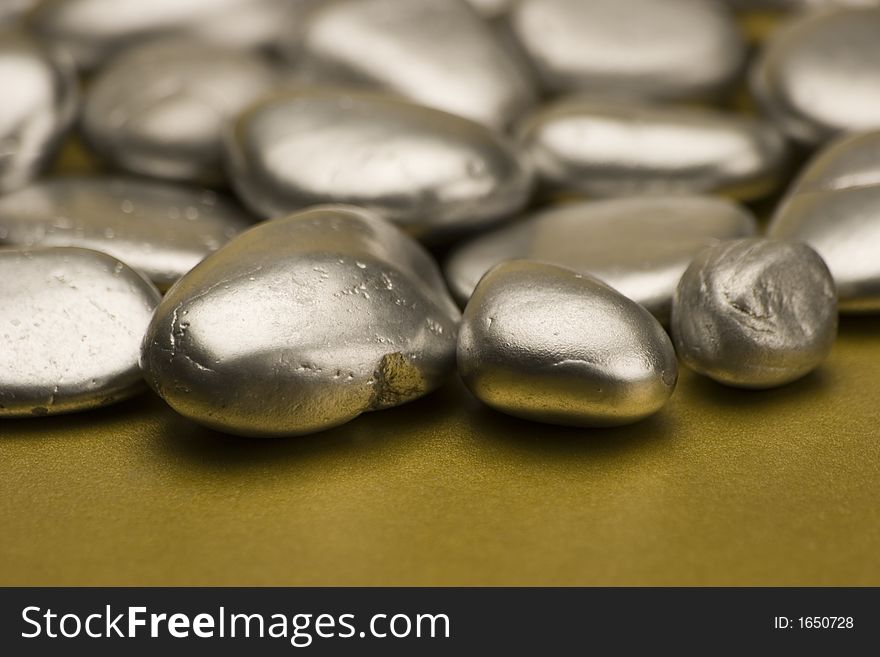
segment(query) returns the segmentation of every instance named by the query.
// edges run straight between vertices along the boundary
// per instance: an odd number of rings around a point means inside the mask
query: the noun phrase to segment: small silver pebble
[[[304,62],[318,82],[365,84],[400,94],[422,104],[460,115],[496,128],[506,126],[536,102],[536,92],[529,69],[509,54],[496,32],[462,0],[343,0],[326,4],[310,15],[288,56],[294,63]]]
[[[823,257],[834,277],[837,286],[841,311],[849,313],[880,313],[880,130],[839,138],[818,153],[796,181],[776,211],[768,227],[768,235],[775,238],[800,240],[808,243]]]
[[[509,18],[511,30],[533,61],[546,88],[553,92],[585,91],[591,94],[616,95],[629,98],[686,99],[712,96],[731,85],[742,67],[746,52],[744,39],[730,10],[722,3],[714,0],[536,0],[523,0],[513,5]]]
[[[704,250],[691,264],[681,279],[673,302],[672,331],[678,355],[690,368],[722,384],[746,388],[770,388],[797,380],[818,367],[830,352],[837,333],[837,304],[833,279],[821,257],[806,244],[758,239],[745,239],[722,243]]]
[[[0,106],[0,194],[26,185],[44,169],[55,152],[59,142],[73,121],[76,113],[78,100],[77,84],[71,64],[64,54],[47,48],[22,32],[9,31],[0,33],[0,86],[3,90],[3,100]]]
[[[279,79],[273,67],[257,54],[176,37],[152,41],[125,51],[101,70],[90,87],[84,103],[82,125],[86,140],[99,154],[120,168],[133,173],[175,180],[212,183],[223,180],[221,143],[223,126],[248,105],[273,90]]]
[[[227,143],[227,159],[233,185],[247,205],[264,217],[281,216],[312,204],[330,202],[352,203],[374,210],[419,237],[478,229],[520,210],[530,197],[532,174],[513,143],[485,127],[465,119],[388,96],[323,89],[311,89],[270,98],[245,111],[236,122]]]
[[[673,293],[680,277],[696,253],[719,240],[750,236],[756,232],[755,220],[748,210],[730,201],[711,197],[656,197],[641,199],[617,199],[566,204],[540,211],[516,223],[501,227],[454,248],[446,263],[445,271],[450,288],[459,302],[465,304],[481,277],[496,264],[506,260],[525,258],[547,262],[595,276],[645,307],[662,321],[668,320]]]
[[[143,344],[142,367],[149,384],[180,414],[218,430],[248,436],[285,436],[316,432],[348,422],[364,412],[392,407],[416,399],[438,387],[453,370],[457,326],[460,316],[430,255],[416,242],[376,215],[351,206],[324,206],[255,226],[200,264],[167,293],[156,313]]]
[[[880,128],[880,6],[872,8],[847,8],[807,13],[795,18],[776,32],[766,44],[751,73],[751,85],[753,93],[765,111],[789,137],[808,144],[819,144],[838,133]]]
[[[500,264],[482,279],[464,312],[458,343],[458,368],[464,382],[477,398],[494,409],[529,420],[582,427],[614,426],[634,422],[658,412],[672,394],[677,380],[677,362],[671,342],[659,323],[642,307],[597,280],[557,266],[522,260]]]
[[[121,262],[107,255],[83,249],[53,248],[33,250],[0,250],[0,335],[4,339],[0,353],[0,417],[29,417],[81,411],[106,405],[131,396],[144,388],[138,365],[139,345],[153,311],[159,300],[159,293],[151,284]]]
[[[75,246],[102,251],[120,259],[147,276],[161,289],[165,289],[205,257],[252,223],[252,219],[233,199],[209,190],[127,177],[72,177],[45,180],[13,193],[0,197],[0,244],[18,247]]]
[[[772,126],[757,119],[707,109],[572,97],[553,103],[537,111],[520,128],[520,140],[536,168],[538,174],[548,187],[600,197],[656,194],[716,192],[746,200],[765,195],[777,187],[786,156],[785,140]]]

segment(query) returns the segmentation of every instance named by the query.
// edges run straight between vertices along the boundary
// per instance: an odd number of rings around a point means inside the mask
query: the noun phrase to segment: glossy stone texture
[[[840,9],[807,13],[795,19],[777,31],[766,45],[750,74],[753,93],[767,114],[792,138],[811,144],[821,143],[837,133],[880,128],[880,7]]]
[[[512,143],[486,128],[465,119],[386,96],[330,90],[313,89],[280,96],[255,105],[240,116],[226,145],[231,181],[244,201],[256,212],[266,217],[279,216],[316,203],[333,202],[351,203],[374,210],[419,237],[479,228],[518,211],[528,200],[531,189],[531,172]]]
[[[724,384],[747,388],[767,388],[782,385],[800,378],[816,368],[830,352],[837,332],[837,305],[834,285],[830,272],[819,255],[804,243],[756,239],[745,239],[722,243],[706,249],[695,259],[681,279],[673,302],[672,331],[677,351],[683,362],[696,371]]]
[[[0,197],[0,244],[23,247],[70,246],[89,248],[110,254],[143,273],[164,290],[209,254],[251,223],[251,218],[232,200],[213,191],[125,177],[72,177],[45,180],[13,193]]]
[[[305,64],[317,80],[338,83],[359,83],[398,93],[419,103],[463,116],[494,127],[503,127],[534,103],[536,96],[529,70],[512,57],[491,26],[485,22],[462,0],[342,0],[324,5],[308,17],[302,37],[288,53],[292,61]]]
[[[823,257],[834,277],[838,291],[841,312],[866,313],[880,312],[880,130],[840,138],[821,151],[806,168],[777,209],[768,227],[768,235],[776,238],[806,241]]]
[[[533,61],[546,88],[553,92],[585,91],[592,94],[615,95],[631,98],[678,99],[713,96],[732,83],[743,64],[746,50],[744,40],[730,11],[723,3],[711,0],[534,0],[523,0],[513,5],[509,18],[510,29]]]
[[[252,228],[199,265],[168,292],[157,311],[143,344],[142,367],[151,386],[179,413],[218,430],[249,436],[280,436],[312,433],[348,422],[364,412],[392,407],[416,399],[438,387],[452,371],[459,313],[444,286],[436,264],[422,247],[390,224],[367,211],[347,206],[323,206]]]
[[[773,127],[757,119],[705,109],[632,103],[572,97],[551,104],[533,114],[521,127],[520,138],[540,176],[548,186],[599,197],[655,194],[716,192],[742,199],[752,199],[766,194],[776,186],[785,160],[786,149],[784,139]]]
[[[211,41],[229,47],[254,48],[275,46],[279,42],[293,38],[304,15],[323,0],[42,0],[31,18],[32,28],[42,39],[62,47],[72,54],[79,68],[92,70],[117,51],[138,41],[158,36],[175,35]]]
[[[0,336],[4,342],[0,354],[0,417],[26,417],[79,411],[106,405],[130,396],[144,388],[137,361],[139,345],[154,308],[159,300],[159,293],[152,285],[124,264],[107,255],[83,249],[54,248],[29,251],[0,249]]]
[[[464,305],[482,276],[495,265],[503,261],[523,258],[551,263],[594,276],[645,307],[662,321],[668,319],[673,293],[680,277],[696,253],[719,240],[750,236],[756,232],[755,220],[746,209],[726,200],[709,197],[618,199],[567,204],[542,210],[514,224],[502,227],[458,246],[447,259],[445,271],[449,286],[457,300]]]
[[[482,279],[464,312],[458,343],[458,368],[464,382],[476,397],[496,410],[531,420],[584,427],[621,425],[640,420],[658,411],[672,394],[677,380],[677,362],[671,342],[659,323],[642,307],[597,280],[557,266],[522,260],[500,264]]]
[[[118,167],[134,173],[176,180],[214,182],[222,180],[222,131],[227,123],[249,104],[272,91],[279,79],[273,67],[259,55],[191,40],[174,38],[149,42],[125,51],[103,68],[94,80],[85,99],[82,126],[87,141],[98,153]]]
[[[55,152],[59,140],[73,121],[78,101],[77,85],[71,65],[64,55],[48,49],[23,33],[3,30],[0,34],[0,87],[3,91],[3,100],[0,104],[0,194],[25,185],[37,176]]]

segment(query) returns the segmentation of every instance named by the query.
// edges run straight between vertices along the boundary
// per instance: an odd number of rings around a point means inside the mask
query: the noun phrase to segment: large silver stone
[[[840,138],[821,151],[806,168],[777,209],[768,229],[769,237],[806,241],[823,257],[834,277],[837,286],[841,312],[880,312],[880,130]]]
[[[78,100],[77,84],[71,64],[63,54],[48,49],[22,32],[5,31],[0,34],[0,86],[3,90],[3,99],[0,103],[0,194],[24,186],[39,174],[54,154],[59,141],[74,119]]]
[[[817,367],[830,352],[837,333],[837,303],[832,277],[821,257],[804,243],[756,239],[745,239],[726,242],[708,248],[696,257],[681,279],[673,303],[672,330],[678,355],[689,367],[721,383],[744,388],[767,388],[785,384],[802,377]]]
[[[133,395],[144,388],[137,362],[140,342],[159,298],[159,292],[146,280],[122,263],[107,255],[83,249],[52,248],[33,250],[0,250],[0,335],[3,345],[0,349],[0,417],[26,417],[79,411],[106,405]]]
[[[420,397],[440,385],[452,371],[459,313],[447,291],[434,261],[421,246],[387,222],[366,211],[348,206],[324,206],[256,226],[201,263],[168,292],[156,312],[143,345],[142,366],[148,382],[175,410],[192,419],[222,431],[251,436],[303,435],[342,424],[365,412],[395,406]]]
[[[540,176],[548,186],[599,197],[655,194],[716,192],[743,199],[753,199],[775,189],[785,160],[786,150],[784,139],[771,125],[754,118],[705,109],[572,97],[551,104],[537,111],[521,126],[520,137]]]
[[[143,273],[164,290],[205,257],[252,223],[251,218],[231,199],[214,191],[125,177],[73,177],[46,180],[0,198],[0,244],[22,247],[73,246],[88,248],[110,254]]]
[[[531,420],[578,426],[613,426],[637,421],[658,411],[672,394],[677,380],[677,361],[671,342],[659,323],[642,307],[597,280],[560,267],[529,261],[512,261],[497,266],[481,280],[463,315],[458,344],[458,367],[463,380],[476,397],[494,409]]]
[[[789,136],[806,143],[814,144],[822,142],[838,133],[880,128],[880,7],[868,8],[849,8],[807,13],[794,19],[775,33],[765,46],[751,73],[752,90],[765,111]]]
[[[351,203],[374,210],[419,237],[476,229],[516,212],[527,202],[531,189],[531,172],[512,143],[485,127],[462,118],[387,96],[322,89],[313,89],[279,96],[257,104],[239,117],[227,145],[228,166],[233,184],[244,201],[256,212],[266,217],[280,216],[316,203],[333,202]]]
[[[595,276],[645,307],[664,322],[668,318],[672,297],[679,279],[696,253],[719,240],[753,235],[756,230],[755,220],[747,210],[729,201],[710,197],[655,197],[640,199],[618,199],[567,204],[540,211],[517,223],[499,228],[457,247],[447,260],[445,271],[452,293],[462,304],[468,299],[482,276],[493,266],[502,261],[523,258],[547,262]]]
[[[280,79],[274,68],[256,54],[186,39],[172,38],[149,42],[125,51],[102,69],[94,80],[85,99],[82,126],[87,141],[98,153],[118,167],[134,173],[169,179],[215,183],[222,180],[222,129],[245,107],[260,97],[271,92]]]

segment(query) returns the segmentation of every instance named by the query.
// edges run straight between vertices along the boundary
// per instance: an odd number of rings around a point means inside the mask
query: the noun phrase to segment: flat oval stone
[[[168,292],[153,319],[143,345],[142,367],[149,384],[179,413],[214,429],[249,436],[303,435],[343,424],[365,412],[392,407],[415,399],[438,387],[452,371],[459,314],[430,255],[413,240],[371,212],[348,206],[325,206],[255,226],[199,265]]]
[[[31,250],[0,250],[0,336],[4,342],[0,354],[0,417],[39,416],[85,410],[106,405],[130,397],[144,388],[138,365],[139,346],[153,311],[159,300],[159,293],[151,284],[124,264],[105,254],[82,249],[51,248]]]
[[[480,228],[521,209],[531,193],[531,172],[511,142],[486,128],[465,119],[386,96],[314,89],[275,97],[254,106],[239,117],[227,143],[227,160],[233,185],[247,205],[264,217],[280,216],[310,205],[328,202],[352,203],[375,211],[419,237]]]
[[[530,420],[583,427],[620,425],[634,422],[659,411],[671,395],[677,380],[677,362],[671,341],[659,323],[642,307],[597,280],[557,266],[529,261],[511,261],[497,266],[482,279],[464,312],[458,342],[458,367],[465,384],[477,398],[494,409]]]
[[[79,69],[93,69],[113,53],[138,41],[153,37],[173,34],[207,40],[230,47],[251,48],[274,46],[278,41],[290,39],[305,14],[322,0],[41,0],[31,19],[32,29],[44,40],[62,47],[73,56]]]
[[[460,115],[493,127],[503,127],[535,103],[536,94],[529,70],[511,56],[495,31],[461,0],[342,0],[326,4],[308,16],[301,38],[289,53],[291,61],[304,62],[318,81],[337,83],[360,83],[400,94],[421,104]]]
[[[279,79],[273,67],[259,55],[186,39],[172,38],[149,42],[125,51],[101,70],[94,80],[85,99],[82,126],[87,142],[102,156],[118,167],[130,172],[167,179],[213,183],[222,180],[222,131],[227,123],[249,104],[273,90]]]
[[[55,152],[61,138],[74,120],[78,99],[77,83],[71,65],[63,55],[50,50],[23,33],[10,31],[0,34],[0,89],[6,90],[0,110],[0,194],[26,185],[44,169]]]
[[[880,128],[880,7],[872,8],[849,8],[807,13],[794,19],[783,28],[775,32],[764,48],[751,73],[751,84],[753,93],[765,111],[787,135],[804,143],[817,144],[838,133]]]
[[[747,209],[722,199],[709,197],[639,198],[565,204],[540,211],[517,223],[502,227],[463,244],[452,251],[445,265],[446,277],[454,296],[463,304],[470,296],[482,276],[497,263],[520,258],[543,261],[594,276],[645,307],[662,321],[668,319],[672,296],[679,279],[696,253],[719,240],[753,235],[756,231],[755,221]]]
[[[782,385],[800,378],[816,368],[829,354],[837,333],[837,304],[833,279],[821,257],[804,243],[757,239],[744,239],[721,243],[707,249],[697,256],[681,279],[673,303],[672,330],[677,352],[684,363],[698,372],[726,385],[748,388],[767,388]]]
[[[659,194],[693,194],[715,192],[741,199],[754,199],[770,192],[777,186],[786,155],[785,141],[773,127],[757,119],[705,109],[630,103],[569,97],[535,112],[521,127],[520,139],[542,179],[548,187],[599,197]]]
[[[833,274],[837,287],[841,312],[874,313],[880,311],[880,130],[840,138],[818,153],[794,184],[778,207],[768,227],[768,235],[775,238],[804,241],[814,248],[824,259]]]
[[[511,30],[534,63],[546,88],[552,92],[587,91],[592,94],[615,95],[631,98],[678,99],[713,96],[732,83],[743,65],[746,52],[744,39],[730,10],[722,3],[709,0],[525,0],[513,4],[509,19]]]
[[[143,273],[164,290],[205,257],[252,223],[251,219],[232,199],[204,189],[123,177],[65,178],[45,180],[13,193],[0,197],[0,244],[23,247],[72,246],[92,249],[110,254]]]

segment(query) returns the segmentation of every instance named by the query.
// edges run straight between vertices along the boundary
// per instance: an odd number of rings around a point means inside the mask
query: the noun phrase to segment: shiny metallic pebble
[[[553,92],[586,91],[592,94],[612,94],[630,98],[679,99],[712,96],[732,83],[743,65],[746,52],[745,41],[729,8],[715,0],[531,0],[522,0],[513,6],[509,16],[510,28],[534,63],[546,88]]]
[[[498,262],[522,258],[548,262],[594,276],[645,307],[662,321],[668,320],[673,293],[679,279],[696,253],[719,240],[750,236],[756,232],[755,220],[746,209],[723,199],[708,197],[656,197],[572,203],[540,211],[517,223],[502,227],[458,246],[446,261],[445,274],[454,296],[464,305],[482,276]]]
[[[751,72],[751,85],[753,93],[766,113],[792,138],[811,144],[820,143],[838,133],[880,128],[880,7],[842,9],[807,13],[793,19],[775,33],[765,47]]]
[[[794,184],[778,207],[768,227],[768,235],[775,238],[798,240],[808,243],[823,257],[834,277],[837,286],[841,311],[855,313],[880,313],[880,130],[840,138],[818,153]]]
[[[75,246],[101,251],[118,258],[150,278],[161,288],[165,289],[209,254],[252,223],[251,218],[232,200],[213,191],[133,178],[118,177],[66,178],[43,180],[9,195],[0,196],[0,245],[20,247]]]
[[[541,108],[524,122],[520,130],[520,140],[542,180],[550,187],[600,197],[660,194],[687,194],[715,192],[745,200],[761,197],[776,187],[786,160],[786,146],[783,138],[772,126],[757,119],[707,109],[653,105],[570,97]]]
[[[287,54],[293,62],[304,62],[317,82],[358,83],[400,94],[422,104],[462,116],[493,127],[503,127],[519,116],[536,101],[536,90],[529,70],[510,55],[493,28],[462,0],[342,0],[324,5],[310,15],[303,29],[302,37]]]
[[[271,47],[282,41],[292,38],[304,15],[323,0],[42,0],[31,17],[31,27],[41,38],[70,52],[80,69],[94,69],[113,53],[140,40],[157,36],[174,34],[212,41],[230,47],[250,48]]]
[[[0,104],[0,194],[24,186],[39,174],[53,155],[61,138],[73,121],[76,112],[78,99],[77,83],[71,65],[64,55],[46,48],[24,33],[4,30],[0,35],[0,87],[3,91],[3,100]]]
[[[635,422],[659,411],[671,395],[677,380],[677,363],[673,346],[660,324],[642,307],[597,280],[557,266],[522,260],[500,264],[482,279],[464,312],[458,342],[458,367],[465,384],[478,399],[496,410],[523,418],[557,424],[592,427],[620,425]]]
[[[138,365],[139,344],[160,296],[151,284],[124,264],[105,254],[75,248],[50,248],[34,250],[0,250],[0,336],[4,344],[0,352],[0,417],[40,416],[85,410],[106,405],[130,397],[144,388]]]
[[[174,180],[213,182],[223,179],[221,142],[223,126],[249,104],[273,90],[279,79],[273,67],[257,54],[175,37],[146,43],[125,51],[101,70],[93,82],[85,99],[82,126],[87,141],[97,152],[117,166],[129,172]]]
[[[279,96],[253,106],[239,117],[227,142],[227,163],[233,185],[247,205],[264,217],[277,217],[316,203],[334,202],[351,203],[374,210],[419,237],[477,229],[520,210],[530,197],[532,176],[513,143],[484,127],[465,119],[386,96],[314,88]]]
[[[831,350],[837,331],[837,306],[835,288],[830,272],[819,255],[804,243],[756,239],[744,239],[722,243],[706,249],[695,259],[681,279],[673,303],[672,332],[678,354],[686,365],[720,383],[743,388],[767,388],[782,385],[800,378],[819,366]]]
[[[170,290],[157,310],[144,341],[141,364],[148,382],[176,411],[196,421],[222,431],[249,436],[280,436],[312,433],[348,422],[364,412],[392,407],[422,396],[439,386],[453,370],[457,324],[460,317],[433,260],[418,243],[370,212],[349,206],[323,206],[254,227],[205,260]]]

